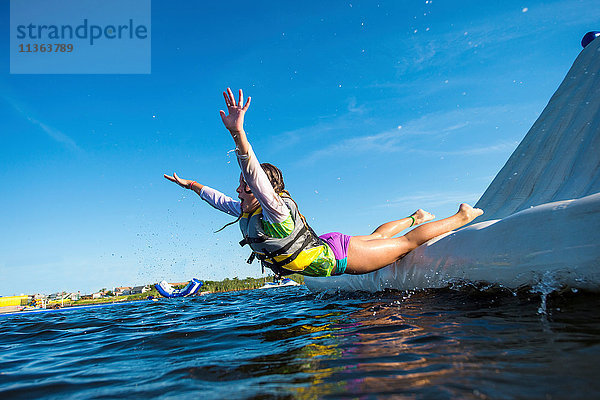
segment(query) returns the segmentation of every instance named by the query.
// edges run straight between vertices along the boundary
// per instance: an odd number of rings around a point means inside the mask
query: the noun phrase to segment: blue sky
[[[261,276],[259,264],[246,265],[248,251],[239,247],[240,230],[233,226],[218,234],[212,233],[232,218],[209,207],[196,196],[163,179],[161,174],[174,172],[235,196],[239,170],[231,151],[233,143],[222,125],[218,111],[225,107],[221,93],[225,87],[242,88],[253,100],[245,121],[249,138],[261,161],[274,163],[283,170],[288,188],[317,232],[340,231],[349,234],[367,234],[381,223],[406,216],[420,206],[442,217],[454,212],[460,201],[475,203],[543,109],[579,53],[582,34],[600,27],[600,14],[594,1],[562,1],[446,2],[442,1],[246,2],[213,3],[152,0],[152,73],[148,75],[9,75],[9,30],[4,28],[0,84],[1,170],[0,295],[66,290],[88,292],[102,288],[167,281]],[[9,2],[1,3],[2,26],[9,26]]]

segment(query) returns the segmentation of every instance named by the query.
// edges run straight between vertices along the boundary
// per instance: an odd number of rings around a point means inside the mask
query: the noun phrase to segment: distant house
[[[49,295],[48,296],[48,300],[60,300],[62,298],[63,294],[64,293],[55,292],[57,293],[53,293]]]
[[[131,287],[115,287],[113,292],[115,296],[120,296],[127,295],[131,294]]]
[[[75,292],[70,293],[64,292],[60,292],[56,293],[53,293],[47,296],[42,295],[38,294],[34,295],[34,299],[42,299],[42,298],[53,301],[57,301],[69,299],[74,301],[79,300],[81,296],[80,292],[74,293]]]
[[[150,289],[147,284],[143,286],[138,286],[131,288],[130,293],[131,294],[147,293]]]
[[[92,299],[99,299],[103,297],[103,293],[101,292],[96,292],[98,293],[93,293],[92,295]]]
[[[66,297],[64,298],[69,298],[74,301],[80,300],[81,296],[80,292],[76,292],[78,293],[71,293]]]

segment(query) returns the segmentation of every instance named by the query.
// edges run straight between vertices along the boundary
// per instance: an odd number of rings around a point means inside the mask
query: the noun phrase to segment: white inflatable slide
[[[600,291],[600,38],[585,47],[538,119],[475,206],[486,210],[476,223],[454,232],[434,239],[416,249],[399,261],[373,273],[358,276],[350,275],[322,278],[305,278],[306,284],[311,291],[380,291],[386,289],[406,290],[444,287],[455,281],[486,282],[512,288],[550,283],[556,287],[560,286]]]

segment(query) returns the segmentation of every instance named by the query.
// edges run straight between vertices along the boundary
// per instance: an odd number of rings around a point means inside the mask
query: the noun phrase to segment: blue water
[[[347,295],[315,295],[303,287],[286,288],[213,294],[191,298],[129,303],[96,308],[18,315],[0,316],[0,393],[6,398],[106,399],[123,398],[199,398],[203,399],[244,398],[502,398],[598,398],[600,391],[598,358],[600,354],[600,295],[568,291],[550,296],[542,307],[540,295],[524,290],[516,294],[503,290],[466,288],[429,291]]]

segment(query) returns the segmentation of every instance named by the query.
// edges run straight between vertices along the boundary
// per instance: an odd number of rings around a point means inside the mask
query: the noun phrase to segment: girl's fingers
[[[229,97],[230,105],[234,105],[236,104],[234,96],[230,88],[227,88],[227,92]]]
[[[230,88],[227,88],[226,92],[223,92],[223,94],[226,104],[228,108],[233,107],[238,107],[243,108],[244,112],[248,107],[250,102],[250,97],[247,99],[246,104],[242,107],[244,103],[243,97],[243,93],[242,89],[239,89],[238,99],[237,103],[234,97],[233,93]]]
[[[176,182],[181,185],[182,185],[182,180],[178,177],[176,173],[173,173],[173,178],[174,176],[175,182]]]
[[[164,177],[169,180],[183,187],[188,187],[189,183],[189,181],[186,182],[178,177],[176,173],[173,173],[173,176],[170,176],[166,174],[164,174]]]
[[[225,91],[224,90],[223,95],[227,106],[229,107],[230,105],[229,99]]]
[[[170,181],[176,183],[177,183],[177,181],[174,177],[164,174],[164,177]]]

